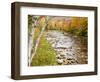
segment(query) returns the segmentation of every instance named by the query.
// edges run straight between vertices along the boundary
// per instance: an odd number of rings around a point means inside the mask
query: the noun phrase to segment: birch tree
[[[33,58],[36,53],[39,43],[45,29],[47,25],[49,20],[50,20],[50,17],[48,16],[45,17],[45,22],[42,28],[36,41],[35,47],[34,48],[34,52],[33,52],[31,57],[30,58],[30,62],[29,63],[31,64]]]
[[[31,29],[28,35],[28,64],[30,67],[31,62],[30,59],[32,52],[33,47],[34,45],[34,41],[33,40],[36,27],[37,21],[38,21],[37,16],[32,16],[31,20],[32,18],[31,22],[32,20],[31,25],[30,29]]]

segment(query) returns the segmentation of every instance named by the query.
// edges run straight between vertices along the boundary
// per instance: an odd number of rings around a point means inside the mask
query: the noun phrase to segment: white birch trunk
[[[33,58],[36,53],[40,40],[45,29],[47,25],[49,19],[48,16],[43,27],[42,28],[42,29],[37,39],[36,44],[34,48],[34,51],[30,59],[30,63],[31,63]]]
[[[33,40],[35,31],[34,24],[32,24],[32,30],[29,36],[29,41],[28,50],[29,48],[28,53],[28,63],[29,67],[31,63],[30,60],[31,56],[32,52],[31,54],[32,50],[32,49],[34,45],[34,44]]]
[[[46,25],[47,24],[45,24],[40,33],[36,41],[36,44],[34,48],[34,51],[31,57],[30,62],[31,63],[33,58],[36,53],[40,40],[43,33],[45,29]]]

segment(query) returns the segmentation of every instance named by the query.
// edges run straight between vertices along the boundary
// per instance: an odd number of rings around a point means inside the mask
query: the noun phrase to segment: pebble
[[[64,63],[63,62],[63,59],[57,59],[57,63],[60,64]]]

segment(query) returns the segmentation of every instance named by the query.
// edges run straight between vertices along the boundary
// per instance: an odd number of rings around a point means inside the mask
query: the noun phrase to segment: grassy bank
[[[45,36],[45,31],[41,38],[37,51],[34,57],[33,58],[31,65],[32,66],[42,66],[49,65],[47,66],[52,65],[56,65],[57,64],[56,61],[56,53],[49,43],[46,41]],[[38,33],[37,32],[37,34],[38,34]],[[35,39],[36,39],[36,38],[35,37]]]

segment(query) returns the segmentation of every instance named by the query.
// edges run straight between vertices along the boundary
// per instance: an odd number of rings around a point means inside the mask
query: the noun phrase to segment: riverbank
[[[73,36],[67,33],[61,32],[63,31],[53,30],[46,30],[43,34],[40,41],[37,51],[32,61],[32,66],[42,66],[49,65],[47,66],[52,65],[71,65],[82,64],[86,64],[88,63],[87,59],[88,61],[87,50],[87,44],[83,44],[87,42],[83,42],[83,40],[82,39],[77,37],[78,36]]]

